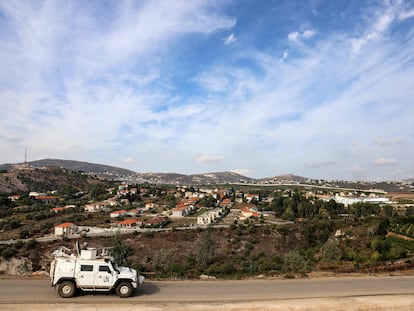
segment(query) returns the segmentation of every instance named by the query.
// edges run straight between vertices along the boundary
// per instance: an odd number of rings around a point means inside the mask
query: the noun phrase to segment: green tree
[[[292,250],[285,254],[283,258],[282,272],[287,273],[299,273],[305,275],[309,268],[309,264],[308,260],[304,257],[296,250]]]
[[[113,256],[114,260],[118,265],[127,264],[128,264],[127,258],[132,254],[132,249],[123,242],[120,235],[119,230],[115,235],[113,240],[112,247],[110,251],[110,255]]]
[[[197,261],[200,267],[200,268],[205,269],[212,263],[213,263],[214,259],[216,246],[215,242],[212,238],[211,235],[210,230],[207,230],[203,236],[201,238],[197,246]]]
[[[339,260],[341,256],[341,254],[338,240],[334,239],[333,239],[327,241],[324,245],[322,249],[322,259],[323,261],[334,262]]]
[[[107,198],[108,194],[105,185],[101,184],[97,184],[97,185],[92,186],[91,190],[90,188],[90,193],[93,200],[99,200]]]
[[[389,205],[385,205],[384,207],[383,205],[383,210],[386,217],[392,217],[393,215],[393,206]]]

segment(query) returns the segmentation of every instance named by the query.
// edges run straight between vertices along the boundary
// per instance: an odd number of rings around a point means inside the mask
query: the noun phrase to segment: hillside
[[[106,165],[79,161],[55,159],[44,159],[26,163],[28,167],[36,168],[55,167],[62,168],[76,172],[83,172],[110,180],[120,180],[135,183],[170,184],[171,185],[203,185],[226,184],[256,184],[261,185],[302,184],[345,188],[362,189],[366,190],[375,189],[381,189],[388,192],[403,191],[414,191],[413,178],[400,181],[387,181],[379,182],[334,180],[312,179],[292,174],[276,175],[276,176],[257,179],[248,177],[229,171],[187,175],[178,173],[164,173],[160,172],[138,173],[127,169]],[[2,164],[0,167],[0,172],[10,171],[16,166],[21,168],[25,166],[21,164]],[[20,184],[16,181],[18,186]]]
[[[281,175],[270,177],[258,179],[255,181],[258,183],[293,183],[291,182],[299,183],[303,183],[310,179],[301,176],[290,174],[283,174],[285,175]]]
[[[166,184],[189,185],[198,185],[230,183],[250,183],[255,181],[254,179],[247,177],[241,175],[236,173],[230,172],[213,172],[215,173],[198,174],[188,175],[172,173],[138,173],[134,176],[137,180],[141,182],[158,183]]]
[[[75,172],[55,167],[42,168],[44,169],[32,168],[17,168],[5,173],[0,173],[0,193],[15,193],[25,191],[37,191],[44,192],[61,188],[65,188],[72,187],[76,189],[86,189],[93,185],[103,183],[99,180],[90,176],[80,174],[79,172]]]
[[[56,167],[63,168],[77,172],[79,171],[98,175],[106,175],[114,177],[122,177],[131,175],[136,173],[133,171],[117,167],[106,165],[86,162],[80,161],[69,160],[53,159],[44,159],[40,160],[32,161],[27,163],[27,166],[37,168],[49,167],[51,166]],[[10,171],[16,164],[0,164],[0,170],[6,170]],[[16,165],[22,165],[22,162]]]

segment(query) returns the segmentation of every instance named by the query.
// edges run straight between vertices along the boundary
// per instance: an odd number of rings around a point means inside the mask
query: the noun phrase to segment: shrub
[[[299,252],[294,250],[295,251],[290,251],[284,255],[282,268],[282,272],[289,274],[293,273],[294,274],[299,273],[303,275],[305,275],[309,268],[309,263]]]
[[[2,249],[1,255],[4,259],[8,260],[16,254],[16,249],[10,246],[8,247],[3,250]]]

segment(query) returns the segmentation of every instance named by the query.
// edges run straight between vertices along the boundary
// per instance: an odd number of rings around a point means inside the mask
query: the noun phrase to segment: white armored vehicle
[[[51,264],[50,275],[52,286],[56,288],[60,296],[64,298],[69,298],[75,295],[77,288],[86,291],[95,291],[108,292],[114,289],[117,295],[122,298],[131,296],[134,289],[143,282],[144,277],[137,274],[137,270],[127,267],[118,267],[111,256],[108,256],[108,251],[104,249],[91,248],[80,250],[77,243],[78,255],[69,254],[69,249],[62,247],[53,253],[54,259]]]

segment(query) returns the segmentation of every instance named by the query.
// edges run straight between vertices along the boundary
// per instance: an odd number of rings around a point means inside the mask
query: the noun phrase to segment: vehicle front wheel
[[[121,282],[116,288],[116,293],[119,297],[124,298],[130,297],[132,295],[133,289],[133,288],[130,282]]]
[[[61,283],[60,283],[58,287],[58,291],[59,295],[63,298],[70,298],[74,296],[76,289],[75,284],[71,281],[65,281]]]

